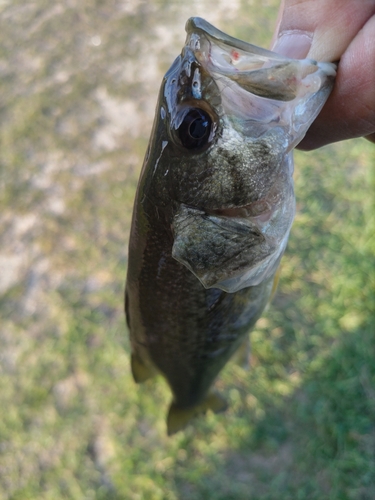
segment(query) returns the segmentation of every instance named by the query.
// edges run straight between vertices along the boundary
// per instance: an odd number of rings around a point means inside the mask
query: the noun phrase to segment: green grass
[[[375,289],[374,146],[364,140],[347,141],[310,153],[295,153],[297,214],[283,263],[281,280],[274,302],[252,333],[252,364],[248,371],[230,362],[216,384],[231,405],[226,413],[198,419],[187,430],[167,438],[165,418],[171,393],[160,378],[136,387],[129,372],[129,347],[122,306],[127,259],[127,246],[134,193],[151,125],[160,78],[184,43],[183,25],[188,15],[202,14],[228,32],[267,47],[276,17],[277,0],[243,5],[235,16],[208,1],[205,12],[182,3],[156,2],[139,4],[86,1],[69,7],[54,7],[44,0],[28,4],[17,2],[1,5],[1,57],[7,61],[1,83],[0,164],[1,251],[0,340],[0,499],[219,500],[373,500],[375,488]],[[136,106],[136,115],[116,114],[117,107],[130,101]],[[163,40],[158,28],[165,28],[170,40]],[[100,100],[105,93],[119,106]],[[102,40],[98,47],[90,42],[97,34]]]

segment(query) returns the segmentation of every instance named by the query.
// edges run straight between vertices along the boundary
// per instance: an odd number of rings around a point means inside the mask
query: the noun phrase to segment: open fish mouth
[[[186,24],[187,38],[185,47],[192,50],[197,61],[212,75],[221,92],[222,102],[225,112],[248,124],[248,134],[256,138],[273,126],[282,127],[288,132],[288,148],[293,148],[303,137],[311,123],[315,119],[332,88],[332,83],[336,73],[336,65],[332,63],[318,62],[311,59],[295,60],[237,39],[222,32],[201,18],[195,17],[188,20]],[[297,113],[293,109],[296,105],[299,109]],[[266,127],[261,127],[259,123],[264,123]]]
[[[202,18],[194,17],[188,20],[185,28],[188,35],[186,45],[192,49],[196,57],[202,64],[209,65],[212,69],[229,76],[240,83],[244,84],[248,89],[267,97],[283,100],[291,100],[301,93],[300,85],[302,80],[307,76],[314,73],[324,72],[324,76],[334,78],[336,74],[336,65],[332,63],[320,62],[310,59],[304,59],[296,60],[256,46],[230,36],[216,28]],[[310,87],[309,92],[315,92],[320,90],[319,82],[311,80],[309,84],[316,83],[315,88]],[[262,71],[257,74],[258,69]]]
[[[307,77],[315,73],[319,73],[319,69],[324,69],[325,73],[333,77],[336,73],[333,65],[308,59],[296,61],[231,37],[225,34],[200,18],[192,18],[187,21],[186,30],[190,37],[190,46],[195,48],[195,57],[212,72],[216,72],[226,76],[246,90],[256,95],[271,99],[286,101],[292,100],[306,92],[317,92],[321,87],[319,78],[309,78],[308,89],[300,83]],[[196,34],[200,33],[199,41]]]

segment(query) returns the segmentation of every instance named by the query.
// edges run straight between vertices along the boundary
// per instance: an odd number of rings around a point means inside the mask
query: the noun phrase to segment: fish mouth
[[[303,137],[313,120],[317,116],[332,88],[337,66],[333,63],[318,62],[311,59],[298,60],[289,58],[232,37],[222,32],[201,18],[193,17],[186,22],[187,39],[184,46],[191,51],[198,62],[212,77],[218,86],[221,97],[221,104],[226,115],[235,117],[234,123],[237,127],[239,122],[244,134],[253,137],[258,137],[273,127],[282,127],[288,135],[288,150],[292,149]],[[294,110],[298,105],[298,115],[293,116]]]
[[[186,29],[188,36],[187,44],[194,50],[195,56],[201,64],[207,66],[209,70],[225,75],[241,87],[255,95],[281,101],[289,101],[295,99],[305,85],[300,85],[307,76],[320,71],[320,63],[310,59],[297,61],[232,37],[222,32],[204,20],[198,17],[188,19]],[[315,84],[316,91],[320,89],[320,79],[310,79],[308,92],[312,92],[311,83]],[[335,76],[335,66],[331,65],[327,67],[331,77]]]

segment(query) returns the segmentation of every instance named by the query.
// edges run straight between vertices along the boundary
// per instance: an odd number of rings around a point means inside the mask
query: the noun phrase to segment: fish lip
[[[186,33],[190,36],[194,33],[201,32],[213,41],[235,48],[258,55],[262,57],[269,58],[283,62],[288,61],[293,61],[294,59],[263,48],[237,38],[231,36],[220,30],[202,18],[198,17],[192,17],[187,20],[185,28]],[[339,60],[331,62],[321,62],[308,58],[305,61],[318,67],[326,72],[329,77],[334,78],[336,75],[336,71],[340,61]]]
[[[288,107],[286,103],[297,99],[305,105],[324,87],[331,88],[336,71],[336,65],[331,63],[319,63],[312,59],[299,60],[286,57],[229,36],[199,17],[193,17],[188,20],[186,24],[187,37],[185,46],[192,50],[199,63],[213,76],[225,98],[222,102],[224,110],[228,113],[241,111],[241,115],[245,121],[251,121],[262,122],[265,126],[272,122],[274,126],[278,126],[279,120],[275,120],[274,113],[284,115],[282,121],[287,129],[291,127]],[[247,103],[247,108],[248,113],[244,113],[243,106],[233,106],[233,96]],[[295,133],[301,135],[302,131],[297,126]],[[266,99],[267,104],[263,101],[258,99]]]
[[[191,17],[186,21],[185,29],[188,35],[190,35],[198,31],[202,32],[209,38],[217,42],[222,43],[231,47],[243,50],[243,51],[250,52],[266,57],[270,57],[284,61],[289,58],[280,55],[271,51],[257,46],[231,36],[223,32],[202,18],[198,17]]]

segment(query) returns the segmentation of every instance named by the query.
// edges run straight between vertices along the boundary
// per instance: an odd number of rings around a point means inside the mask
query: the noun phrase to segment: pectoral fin
[[[203,414],[210,410],[216,413],[223,411],[227,408],[227,403],[221,396],[214,392],[211,392],[202,403],[190,408],[180,408],[174,403],[171,404],[167,418],[167,431],[169,436],[185,428],[191,420],[201,414]]]
[[[132,352],[131,357],[131,369],[134,380],[137,383],[141,383],[151,378],[155,375],[155,372],[150,366],[146,365],[138,355]]]

